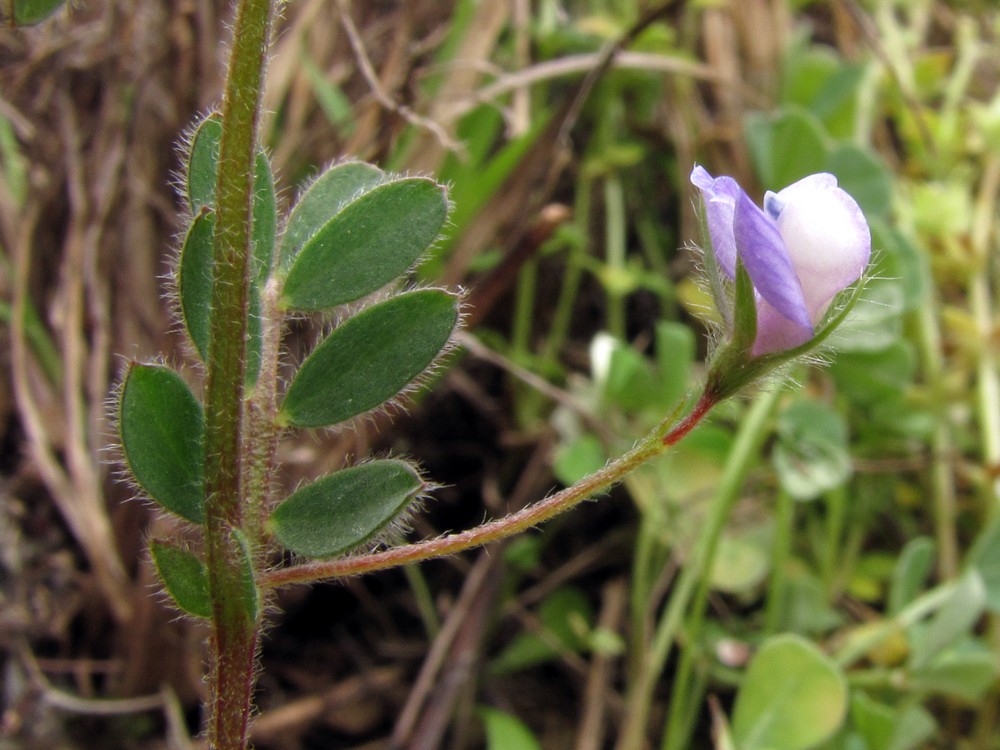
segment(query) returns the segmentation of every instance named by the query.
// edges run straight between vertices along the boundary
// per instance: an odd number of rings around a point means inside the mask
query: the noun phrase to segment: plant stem
[[[947,409],[942,407],[937,414],[937,423],[931,437],[932,460],[930,468],[931,496],[935,519],[935,539],[938,546],[938,576],[944,580],[952,578],[957,574],[959,557],[956,526],[957,506],[956,492],[950,464],[953,446],[952,433]],[[947,404],[944,392],[944,363],[939,322],[937,318],[938,305],[926,304],[917,309],[918,343],[928,390],[936,403]]]
[[[607,271],[609,275],[609,282],[606,288],[607,300],[607,330],[620,341],[626,339],[625,313],[625,293],[623,287],[623,279],[627,276],[626,261],[626,228],[624,191],[618,175],[612,171],[604,180],[604,203],[606,215],[606,229],[605,234]]]
[[[996,210],[1000,188],[1000,156],[991,153],[984,166],[982,183],[977,195],[972,232],[972,242],[977,261],[969,276],[968,285],[969,304],[976,327],[980,344],[976,354],[976,410],[981,438],[983,464],[994,473],[985,483],[988,502],[987,515],[992,516],[997,512],[1000,501],[1000,474],[995,472],[1000,464],[1000,377],[996,345],[991,346],[992,339],[994,302],[992,298],[991,279],[997,279],[995,261],[998,242],[996,235]]]
[[[266,590],[288,584],[305,583],[357,575],[455,554],[515,535],[546,521],[620,482],[630,472],[650,459],[661,454],[685,436],[704,418],[717,402],[707,393],[702,395],[690,413],[675,425],[666,420],[629,451],[603,468],[572,486],[518,512],[460,533],[385,550],[377,553],[295,566],[262,574],[259,583]]]
[[[211,327],[205,402],[206,544],[207,568],[212,604],[209,746],[215,750],[245,750],[250,711],[259,628],[257,603],[247,596],[247,553],[240,540],[243,522],[241,487],[241,434],[243,422],[247,319],[249,310],[251,202],[257,127],[265,58],[270,35],[273,0],[240,0],[237,6],[230,63],[224,99],[216,200],[215,247]]]
[[[846,487],[842,485],[829,491],[824,497],[827,511],[826,520],[826,537],[822,553],[821,568],[822,579],[827,601],[832,603],[836,601],[842,581],[845,557],[844,542],[844,530],[848,501]]]
[[[786,569],[791,552],[794,527],[794,500],[786,490],[778,489],[775,513],[775,538],[772,548],[771,571],[766,602],[764,633],[769,636],[777,633],[785,613],[785,601],[787,588]]]

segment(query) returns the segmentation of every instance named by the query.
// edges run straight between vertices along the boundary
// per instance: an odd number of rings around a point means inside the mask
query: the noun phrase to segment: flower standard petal
[[[810,318],[814,324],[818,322],[832,298],[859,278],[870,260],[871,236],[867,222],[859,206],[849,194],[837,187],[833,175],[812,175],[813,179],[807,178],[783,190],[776,196],[782,205],[775,222],[799,279]]]
[[[736,248],[733,230],[734,211],[737,197],[744,193],[734,179],[725,176],[714,179],[701,165],[695,165],[689,180],[702,192],[706,221],[714,255],[719,266],[730,280],[735,279],[736,255]]]
[[[788,201],[797,192],[801,190],[830,189],[837,188],[838,184],[836,176],[830,173],[823,172],[806,176],[779,191],[777,195],[782,201]]]
[[[736,249],[758,293],[779,313],[790,321],[812,332],[812,326],[800,282],[777,226],[742,190],[736,202],[733,226]],[[765,333],[758,325],[758,335]]]

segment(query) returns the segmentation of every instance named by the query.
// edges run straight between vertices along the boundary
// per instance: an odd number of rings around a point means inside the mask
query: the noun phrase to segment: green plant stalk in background
[[[702,691],[689,688],[701,646],[703,626],[711,588],[712,568],[721,535],[740,496],[748,475],[758,458],[763,444],[769,433],[767,426],[774,413],[781,391],[780,384],[773,384],[770,390],[759,397],[741,424],[732,449],[723,468],[723,473],[713,495],[707,519],[698,542],[694,564],[685,565],[677,589],[678,594],[688,590],[687,578],[698,580],[693,600],[690,604],[679,597],[676,606],[671,596],[663,623],[671,621],[670,612],[686,610],[688,618],[680,661],[677,668],[667,721],[661,744],[662,750],[681,750],[688,745],[690,732],[698,710]],[[673,639],[672,634],[661,624],[666,632],[657,632],[654,653],[658,664],[664,662],[663,650]]]
[[[260,622],[247,546],[241,541],[245,501],[260,503],[262,499],[241,498],[241,468],[247,322],[249,313],[251,200],[257,127],[264,70],[273,13],[272,0],[240,0],[233,29],[233,43],[222,111],[222,129],[216,197],[215,253],[210,344],[207,364],[205,446],[207,571],[212,608],[209,744],[216,750],[242,750],[246,747]],[[247,581],[249,562],[251,579]]]
[[[742,423],[700,534],[690,559],[686,562],[661,616],[647,658],[643,660],[638,674],[633,675],[627,700],[625,722],[616,750],[636,750],[643,746],[652,694],[686,614],[697,612],[689,606],[697,591],[702,591],[697,600],[701,605],[707,596],[710,567],[721,532],[738,497],[740,488],[766,434],[765,425],[773,411],[781,389],[773,388],[755,402]],[[668,738],[665,734],[664,748]],[[697,634],[688,634],[693,639]]]

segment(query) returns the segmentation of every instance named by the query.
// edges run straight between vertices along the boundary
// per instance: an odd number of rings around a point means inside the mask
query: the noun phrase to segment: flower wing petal
[[[765,299],[761,298],[757,304],[757,335],[751,352],[752,356],[759,356],[793,348],[804,343],[813,337],[813,327],[804,327],[788,319],[771,306]]]
[[[727,176],[713,178],[701,165],[695,165],[689,180],[702,192],[706,220],[714,254],[719,266],[729,279],[734,279],[737,253],[733,229],[734,211],[738,196],[744,193],[735,180]]]
[[[811,332],[812,325],[800,282],[777,225],[741,190],[736,202],[733,227],[736,250],[759,294],[776,310],[787,319]]]

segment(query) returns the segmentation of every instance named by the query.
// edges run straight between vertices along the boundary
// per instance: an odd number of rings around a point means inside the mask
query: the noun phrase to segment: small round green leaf
[[[64,0],[0,0],[0,21],[4,25],[12,27],[34,25],[46,19],[64,4]]]
[[[207,574],[204,564],[193,554],[176,546],[163,542],[152,540],[150,549],[153,561],[167,592],[179,608],[197,617],[207,618],[211,617],[211,604]]]
[[[400,460],[380,460],[339,471],[302,488],[294,493],[277,507],[270,517],[269,526],[280,543],[293,552],[312,558],[326,558],[349,551],[368,541],[402,512],[425,486],[415,468]]]
[[[736,700],[733,718],[733,736],[740,750],[803,750],[814,747],[830,737],[843,723],[847,707],[847,690],[846,681],[840,669],[812,643],[796,635],[781,635],[767,641],[751,661]]]
[[[303,245],[324,226],[350,201],[355,199],[385,179],[385,174],[375,166],[366,163],[350,161],[337,164],[329,168],[312,183],[299,199],[291,212],[281,240],[279,267],[286,271]]]
[[[410,269],[437,238],[447,216],[448,204],[445,188],[426,178],[403,178],[379,184],[348,203],[303,244],[291,265],[283,289],[285,303],[289,308],[299,310],[321,310],[358,299],[381,288]]]
[[[377,407],[394,397],[429,367],[450,339],[458,320],[458,299],[441,290],[419,290],[400,294],[364,310],[337,327],[303,363],[286,394],[281,417],[285,423],[303,427],[321,427],[339,423]]]
[[[164,366],[133,364],[126,375],[119,406],[119,425],[121,442],[129,469],[143,490],[167,510],[195,523],[202,524],[204,517],[204,464],[203,447],[204,419],[201,406],[179,374]]]

